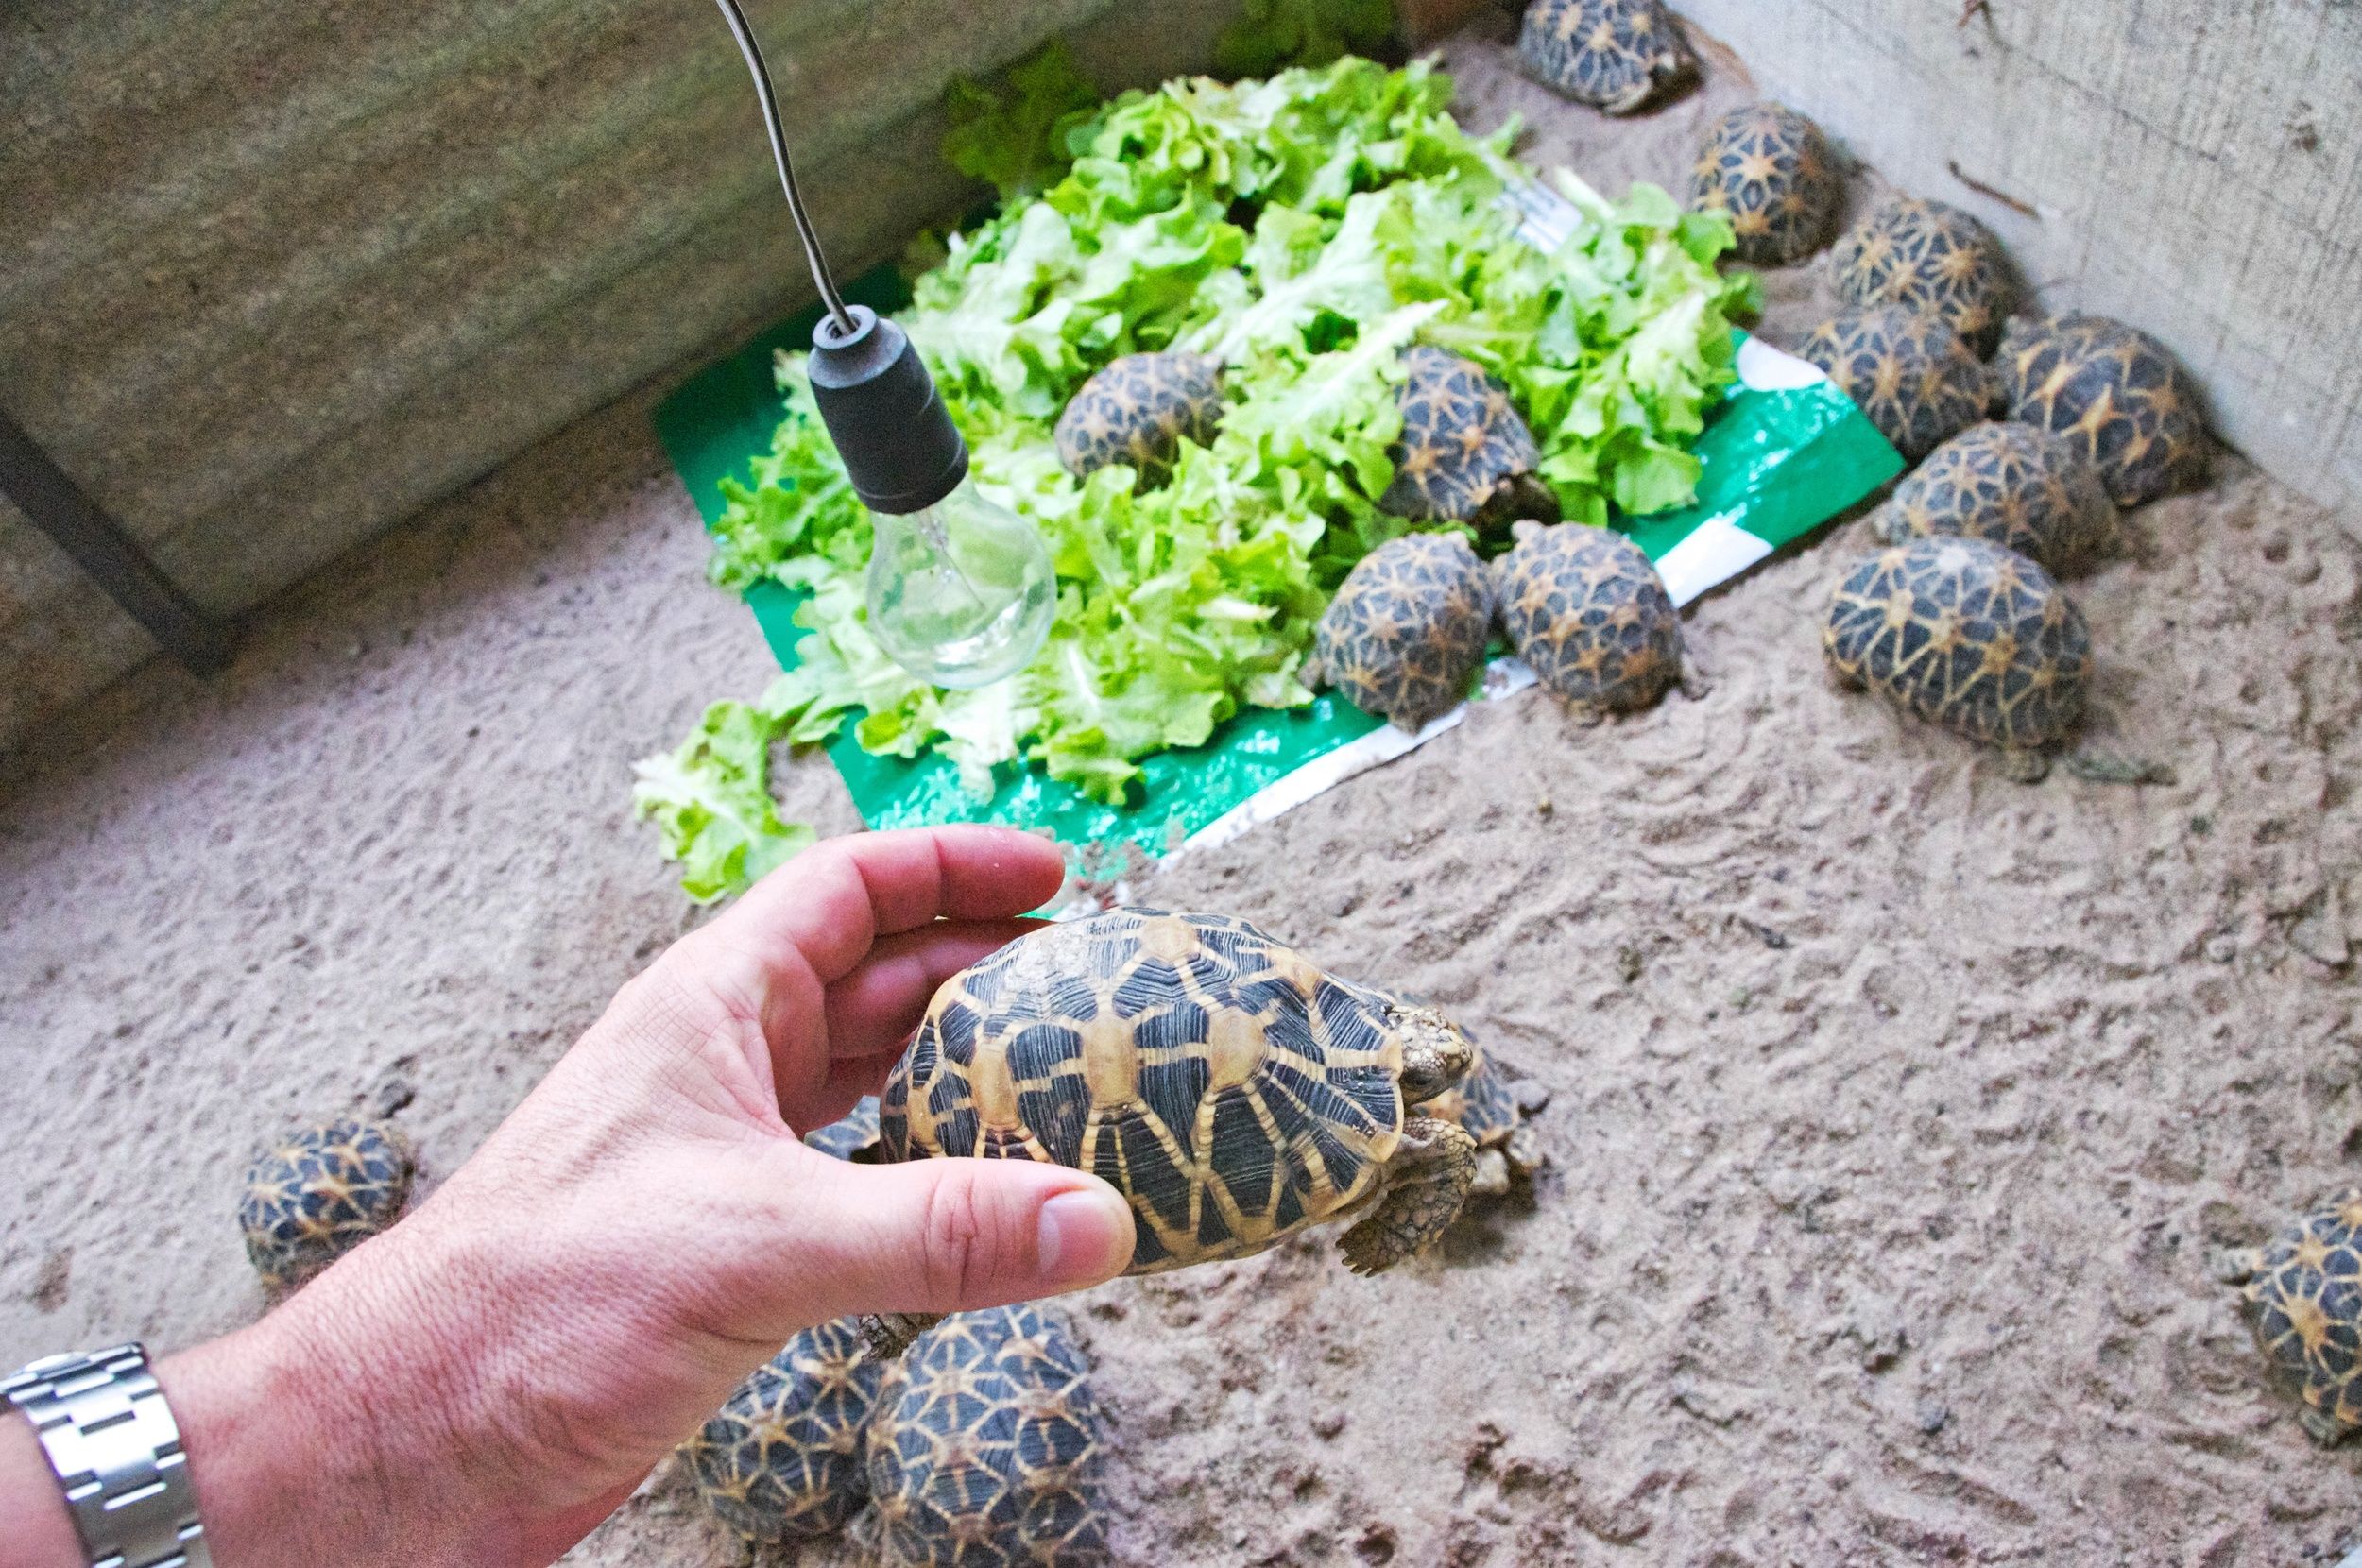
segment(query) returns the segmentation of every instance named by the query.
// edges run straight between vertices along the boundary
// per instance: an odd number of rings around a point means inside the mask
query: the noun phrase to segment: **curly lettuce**
[[[1515,127],[1477,139],[1449,116],[1449,80],[1422,62],[1395,70],[1347,58],[1235,85],[1190,77],[1085,110],[1062,61],[1013,74],[1006,96],[958,120],[950,155],[1010,197],[999,214],[950,241],[901,318],[969,442],[976,484],[1044,530],[1060,581],[1057,615],[1043,653],[1017,676],[979,692],[941,690],[912,678],[881,653],[864,622],[862,582],[870,527],[816,417],[798,365],[781,357],[782,424],[715,531],[714,581],[736,590],[767,577],[801,590],[799,662],[758,705],[719,705],[681,753],[644,765],[641,799],[704,890],[762,865],[785,828],[756,809],[756,741],[826,739],[846,724],[871,753],[949,758],[979,794],[1020,758],[1107,803],[1122,802],[1150,753],[1200,743],[1243,705],[1283,708],[1310,700],[1300,674],[1319,614],[1353,562],[1409,525],[1374,505],[1392,479],[1401,349],[1431,342],[1476,360],[1508,387],[1541,446],[1540,472],[1570,520],[1599,523],[1686,503],[1700,470],[1686,447],[1736,369],[1730,315],[1749,304],[1748,282],[1718,274],[1730,229],[1646,185],[1613,202],[1562,174],[1576,217],[1566,242],[1548,253],[1522,238],[1501,195],[1526,174],[1505,155]],[[1081,382],[1118,355],[1173,346],[1223,360],[1226,416],[1208,444],[1189,443],[1155,484],[1118,465],[1078,481],[1058,463],[1051,427]]]

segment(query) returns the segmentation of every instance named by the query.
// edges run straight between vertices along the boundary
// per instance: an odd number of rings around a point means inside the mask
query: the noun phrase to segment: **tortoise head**
[[[1401,1093],[1405,1105],[1415,1105],[1442,1094],[1459,1081],[1474,1060],[1475,1048],[1468,1037],[1439,1010],[1424,1005],[1398,1003],[1390,1010],[1390,1021],[1402,1040]]]

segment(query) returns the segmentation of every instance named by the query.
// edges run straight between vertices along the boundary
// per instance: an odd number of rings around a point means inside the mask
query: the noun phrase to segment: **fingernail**
[[[1129,1209],[1111,1188],[1070,1190],[1048,1199],[1039,1210],[1036,1268],[1039,1277],[1058,1289],[1079,1288],[1116,1276],[1129,1264],[1133,1247],[1132,1218]]]

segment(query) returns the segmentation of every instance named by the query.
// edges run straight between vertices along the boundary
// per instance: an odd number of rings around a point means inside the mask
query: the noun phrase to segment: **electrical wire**
[[[770,74],[749,24],[737,0],[717,0],[754,79],[772,150],[788,204],[800,239],[813,281],[839,332],[849,336],[857,328],[832,279],[815,231],[803,206],[788,153],[781,116]]]

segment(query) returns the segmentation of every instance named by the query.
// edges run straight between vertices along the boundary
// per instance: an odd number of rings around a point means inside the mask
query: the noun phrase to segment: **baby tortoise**
[[[1500,1197],[1530,1179],[1543,1160],[1533,1127],[1525,1121],[1516,1095],[1498,1062],[1477,1047],[1470,1065],[1458,1082],[1423,1105],[1422,1113],[1467,1131],[1478,1146],[1476,1171],[1470,1189],[1471,1196]]]
[[[416,1169],[407,1141],[389,1122],[345,1116],[292,1134],[258,1156],[247,1173],[239,1215],[248,1256],[268,1291],[290,1290],[307,1282],[350,1250],[393,1224],[408,1196]]]
[[[1414,1108],[1449,1089],[1472,1060],[1471,1043],[1443,1014],[1331,975],[1244,921],[1216,915],[1121,908],[1031,931],[944,983],[885,1087],[877,1161],[973,1155],[1058,1163],[1104,1177],[1128,1199],[1137,1222],[1132,1274],[1251,1255],[1326,1219],[1354,1218],[1340,1245],[1353,1271],[1382,1271],[1433,1240],[1458,1213],[1475,1173],[1475,1139]],[[904,1316],[873,1321],[874,1343],[891,1355],[931,1319]]]
[[[2031,425],[1984,421],[1942,445],[1904,480],[1875,518],[1878,530],[1891,544],[1940,535],[1979,537],[2032,558],[2055,574],[2070,575],[2092,565],[2114,536],[2118,514],[2094,467],[2063,440]]]
[[[2122,506],[2131,507],[2203,480],[2206,462],[2205,436],[2196,386],[2166,348],[2146,332],[2109,318],[2077,315],[2035,324],[2013,324],[1996,357],[2002,408],[2008,418],[2052,431],[2067,438],[2086,460],[2094,462],[2113,498]]]
[[[2362,1189],[2350,1189],[2330,1204],[2299,1219],[2262,1248],[2230,1252],[2217,1258],[2217,1271],[2230,1283],[2240,1283],[2246,1314],[2274,1387],[2302,1400],[2297,1418],[2307,1434],[2323,1445],[2337,1443],[2362,1427]]]
[[[1312,677],[1334,685],[1358,707],[1413,731],[1463,700],[1485,651],[1494,612],[1491,572],[1457,535],[1426,534],[1393,539],[1361,559],[1349,573],[1317,626]]]
[[[804,1134],[803,1141],[809,1146],[833,1158],[850,1161],[858,1151],[875,1143],[879,1125],[879,1101],[875,1096],[864,1096],[845,1117]]]
[[[1054,439],[1063,465],[1078,478],[1114,463],[1127,463],[1146,476],[1161,472],[1174,458],[1183,436],[1202,444],[1210,442],[1223,414],[1220,360],[1181,350],[1132,354],[1113,361],[1090,377],[1067,404],[1054,426]]]
[[[1981,539],[1939,537],[1892,547],[1859,562],[1832,595],[1824,628],[1824,652],[1832,671],[1844,685],[1870,688],[1920,716],[2002,750],[2012,777],[2034,781],[2047,769],[2039,749],[2073,729],[2084,707],[2091,660],[2089,634],[2080,612],[2036,562]]]
[[[887,1372],[868,1442],[868,1485],[874,1504],[863,1529],[883,1568],[1082,1568],[1109,1561],[1099,1489],[1103,1459],[1099,1418],[1084,1358],[1061,1325],[1029,1304],[952,1315],[920,1336]]]
[[[1894,305],[1939,316],[1977,351],[1991,352],[2009,311],[2010,284],[2000,244],[1981,223],[1966,213],[1943,202],[1895,196],[1882,204],[1839,240],[1829,258],[1832,277],[1839,296],[1855,305]]]
[[[1609,530],[1569,523],[1556,527],[1521,529],[1519,543],[1497,564],[1500,619],[1516,652],[1544,684],[1581,714],[1591,717],[1647,707],[1682,677],[1682,634],[1678,614],[1652,563],[1627,537]]]
[[[1915,462],[1943,441],[1985,418],[1994,394],[1990,373],[1956,333],[1939,319],[1897,306],[1869,306],[1845,309],[1808,335],[1798,352],[1831,377],[1907,459]]]
[[[864,1445],[884,1367],[871,1356],[856,1321],[847,1318],[821,1324],[796,1335],[778,1355],[754,1372],[686,1446],[685,1455],[698,1492],[723,1524],[747,1540],[770,1544],[826,1534],[842,1526],[867,1495]]]
[[[1776,103],[1759,102],[1732,111],[1710,126],[1691,175],[1688,196],[1693,210],[1724,212],[1732,221],[1738,259],[1758,265],[1784,265],[1802,260],[1825,243],[1837,213],[1840,187],[1824,140],[1814,122]]]
[[[1640,110],[1663,87],[1689,76],[1695,65],[1678,28],[1658,0],[1534,0],[1525,12],[1517,48],[1528,73],[1563,94],[1615,115]]]
[[[1383,511],[1412,520],[1470,523],[1481,531],[1498,529],[1521,517],[1554,522],[1560,515],[1558,498],[1533,474],[1541,457],[1534,438],[1501,386],[1473,362],[1432,346],[1418,345],[1405,350],[1406,378],[1396,391],[1403,430],[1390,454],[1396,466],[1394,479],[1378,503]]]

